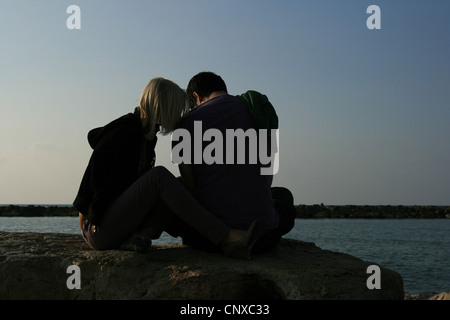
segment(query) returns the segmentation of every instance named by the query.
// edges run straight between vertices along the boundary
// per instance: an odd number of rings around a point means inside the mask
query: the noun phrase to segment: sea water
[[[450,271],[448,267],[450,260],[450,219],[405,219],[400,220],[350,219],[297,219],[295,227],[284,237],[304,241],[313,242],[322,249],[343,252],[354,256],[366,261],[372,262],[397,272],[403,276],[405,292],[411,294],[429,291],[438,293],[450,290]],[[79,226],[77,217],[0,217],[0,231],[15,232],[53,232],[75,234],[80,234]],[[156,240],[153,244],[176,243],[182,241],[178,238],[173,238],[164,233],[160,239]]]

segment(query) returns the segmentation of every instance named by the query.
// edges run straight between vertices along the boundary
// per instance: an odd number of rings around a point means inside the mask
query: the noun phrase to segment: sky
[[[87,142],[87,132],[133,110],[149,80],[159,76],[168,78],[184,89],[192,76],[202,71],[212,71],[223,77],[230,94],[237,95],[251,89],[266,94],[278,112],[280,124],[279,170],[272,184],[290,189],[296,204],[355,205],[450,205],[450,1],[444,0],[286,0],[280,1],[258,0],[132,0],[69,0],[0,0],[0,204],[72,204],[92,151]],[[176,175],[180,175],[170,156],[170,136],[160,136],[157,147],[157,164],[165,166]],[[73,11],[66,12],[71,4],[80,7],[80,29],[69,29],[67,22],[73,22]],[[380,29],[368,29],[367,20],[380,23]],[[369,5],[378,5],[379,20],[373,11],[367,12]]]

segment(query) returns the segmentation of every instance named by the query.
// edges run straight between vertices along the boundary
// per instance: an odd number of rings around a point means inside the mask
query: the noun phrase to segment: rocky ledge
[[[425,292],[418,294],[406,294],[405,296],[405,300],[450,300],[450,291],[446,292],[439,293],[433,292]]]
[[[261,299],[266,300],[286,299],[291,300],[322,299],[404,299],[403,280],[399,273],[380,267],[380,288],[369,289],[367,284],[372,276],[369,266],[375,264],[349,255],[320,249],[312,243],[283,239],[273,252],[255,256],[250,262],[228,258],[220,254],[213,254],[194,250],[181,244],[156,246],[146,254],[118,250],[92,251],[78,235],[50,233],[10,233],[0,232],[0,299],[38,299],[42,300],[61,299],[132,299],[223,300]]]

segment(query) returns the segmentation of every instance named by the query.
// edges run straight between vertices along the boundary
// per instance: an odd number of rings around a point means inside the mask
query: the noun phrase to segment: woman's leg
[[[132,233],[136,231],[149,214],[158,216],[158,212],[154,212],[153,210],[159,199],[164,201],[174,214],[194,228],[212,242],[218,244],[227,237],[230,231],[229,227],[199,204],[175,176],[163,167],[155,167],[143,175],[138,179],[120,196],[116,200],[108,210],[103,217],[99,227],[96,228],[95,232],[90,228],[90,236],[88,238],[92,247],[100,250],[117,248],[130,237]]]

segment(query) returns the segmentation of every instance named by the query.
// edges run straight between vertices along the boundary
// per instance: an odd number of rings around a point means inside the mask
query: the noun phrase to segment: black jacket
[[[77,210],[87,217],[92,224],[99,225],[103,214],[118,196],[124,192],[139,176],[154,166],[155,162],[155,149],[157,137],[150,141],[144,138],[144,133],[142,127],[138,109],[136,108],[134,113],[127,114],[111,122],[105,126],[93,129],[88,134],[88,141],[93,150],[91,157],[81,182],[79,190],[73,204]]]

